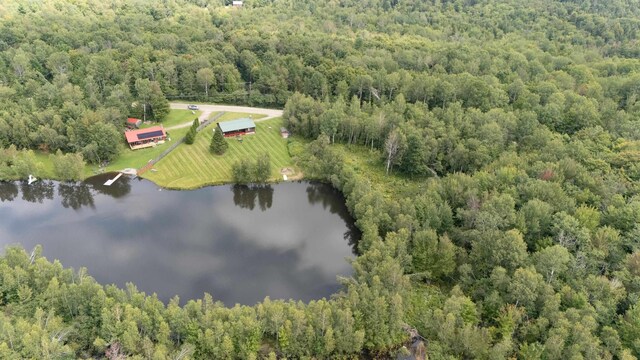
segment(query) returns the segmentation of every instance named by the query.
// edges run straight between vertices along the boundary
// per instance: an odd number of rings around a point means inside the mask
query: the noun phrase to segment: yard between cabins
[[[195,143],[191,145],[182,144],[155,165],[156,172],[149,171],[142,176],[163,187],[178,189],[191,189],[209,185],[232,183],[232,165],[237,161],[248,161],[255,162],[258,156],[265,152],[269,154],[271,162],[271,179],[281,179],[280,169],[286,167],[293,168],[293,162],[287,150],[287,139],[283,139],[280,134],[280,128],[284,122],[279,118],[256,122],[256,134],[243,136],[241,142],[232,137],[226,139],[229,144],[229,148],[223,156],[210,153],[209,148],[216,124],[211,124],[198,133]],[[251,114],[226,113],[217,121],[225,121],[249,116]],[[260,116],[252,115],[253,119],[259,119]]]
[[[147,128],[153,126],[159,125],[163,125],[165,129],[170,127],[187,123],[193,122],[194,119],[199,117],[202,112],[200,111],[196,111],[177,109],[171,109],[165,120],[161,122],[153,122],[149,124],[144,124],[139,128]]]

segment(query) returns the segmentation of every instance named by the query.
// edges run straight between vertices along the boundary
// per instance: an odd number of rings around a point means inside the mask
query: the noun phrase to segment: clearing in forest
[[[280,128],[283,123],[281,118],[256,122],[256,134],[242,136],[242,142],[233,137],[225,139],[229,142],[229,147],[224,155],[215,155],[210,152],[209,148],[213,134],[212,130],[217,126],[217,122],[209,125],[198,133],[195,143],[191,145],[182,144],[154,166],[155,171],[146,172],[143,177],[148,179],[163,187],[179,189],[191,189],[209,185],[228,183],[232,182],[232,165],[238,161],[246,161],[255,162],[259,155],[266,152],[270,155],[272,179],[281,179],[280,170],[285,167],[293,168],[293,163],[287,149],[287,139],[283,139],[280,133]],[[249,116],[251,114],[235,113],[226,113],[217,121],[225,121]],[[259,119],[261,115],[251,115],[255,119]]]

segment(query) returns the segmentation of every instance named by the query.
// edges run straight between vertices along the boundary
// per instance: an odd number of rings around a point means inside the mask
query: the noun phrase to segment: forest
[[[83,161],[97,163],[116,158],[123,144],[119,130],[127,115],[163,120],[170,99],[284,107],[284,122],[293,135],[288,148],[308,179],[327,181],[342,192],[362,234],[352,277],[339,279],[344,287],[330,298],[307,303],[268,299],[254,306],[226,307],[209,294],[202,299],[177,299],[165,304],[130,285],[125,289],[97,284],[85,270],[74,271],[42,256],[42,249],[6,248],[0,262],[0,359],[255,359],[394,358],[407,355],[411,340],[406,329],[416,329],[428,359],[637,359],[640,349],[640,0],[549,0],[422,0],[246,0],[239,10],[220,0],[108,1],[16,0],[0,3],[0,176],[5,179],[25,177],[38,155],[54,156],[61,170]]]

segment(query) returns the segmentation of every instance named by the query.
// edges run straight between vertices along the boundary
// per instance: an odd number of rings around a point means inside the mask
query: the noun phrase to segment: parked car
[[[191,110],[197,110],[199,109],[197,105],[188,105],[188,109]]]

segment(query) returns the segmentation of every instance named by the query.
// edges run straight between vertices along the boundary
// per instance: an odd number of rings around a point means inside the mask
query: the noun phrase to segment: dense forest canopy
[[[20,150],[82,154],[91,163],[117,158],[123,120],[130,115],[162,120],[168,110],[167,98],[285,107],[284,120],[295,137],[289,147],[309,178],[326,180],[342,191],[362,233],[354,277],[342,280],[345,288],[330,299],[304,303],[266,299],[258,305],[226,308],[209,296],[180,306],[178,298],[165,306],[153,296],[144,296],[132,286],[125,290],[100,286],[82,271],[77,274],[39,256],[11,248],[0,261],[0,358],[57,358],[130,356],[134,358],[339,358],[396,356],[409,341],[406,328],[417,329],[430,359],[634,359],[640,356],[640,91],[640,1],[542,1],[247,0],[239,10],[220,0],[110,1],[16,1],[0,4],[0,149],[0,166],[27,175],[30,154]]]

